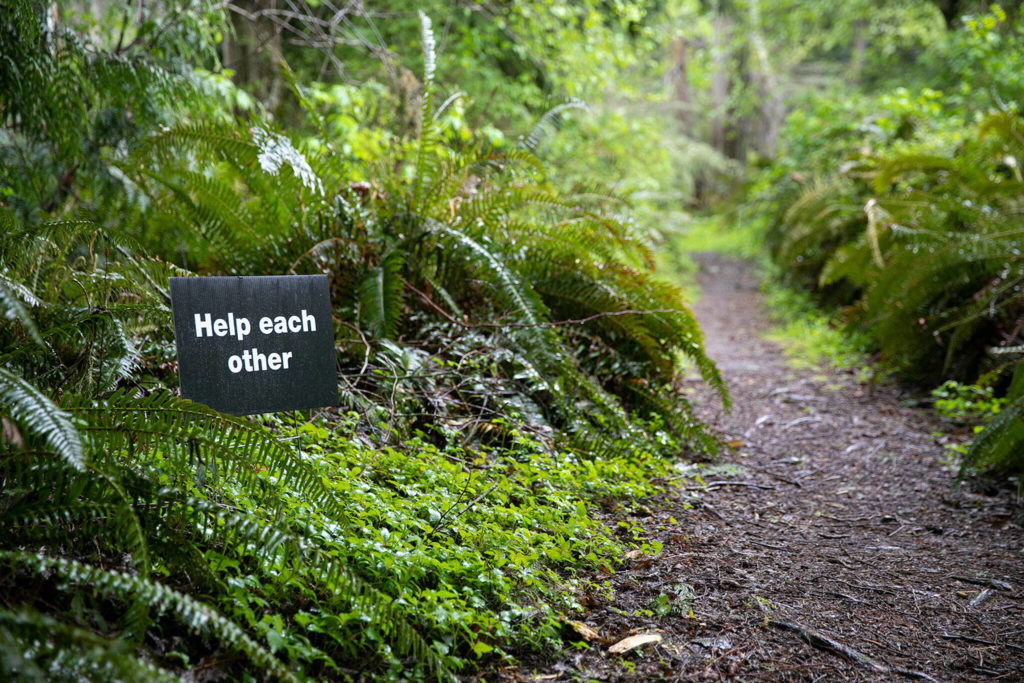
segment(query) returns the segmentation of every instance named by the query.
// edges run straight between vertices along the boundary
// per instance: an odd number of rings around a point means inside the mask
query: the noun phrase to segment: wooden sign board
[[[332,319],[327,276],[170,277],[170,290],[182,396],[223,412],[238,415],[333,406],[339,402]]]

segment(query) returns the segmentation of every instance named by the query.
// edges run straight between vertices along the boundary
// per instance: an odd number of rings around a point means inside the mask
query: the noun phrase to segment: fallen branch
[[[917,680],[934,681],[937,680],[923,672],[892,667],[881,663],[846,645],[815,630],[792,623],[772,619],[768,621],[774,627],[797,634],[803,640],[817,649],[834,654],[855,664],[880,674],[896,674]]]
[[[793,623],[771,619],[769,623],[777,628],[795,633],[801,637],[804,641],[816,648],[839,656],[847,660],[880,673],[888,673],[888,668],[856,650],[840,642],[811,629]]]
[[[796,480],[792,480],[770,472],[768,472],[768,475],[777,480],[790,485],[794,486],[798,488],[802,488],[802,484]]]

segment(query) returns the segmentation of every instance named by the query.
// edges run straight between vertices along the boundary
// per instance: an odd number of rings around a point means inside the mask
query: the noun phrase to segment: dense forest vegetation
[[[715,454],[719,439],[699,422],[679,379],[695,372],[729,405],[729,391],[703,349],[702,335],[667,257],[682,238],[752,244],[780,282],[805,292],[894,378],[936,395],[936,405],[979,432],[962,453],[961,475],[1019,479],[1024,466],[1024,262],[1021,255],[1024,140],[1024,38],[1017,8],[943,2],[715,1],[351,2],[273,0],[138,2],[13,0],[0,7],[0,524],[0,671],[6,679],[169,680],[204,670],[228,679],[448,678],[498,666],[524,653],[559,649],[588,571],[614,568],[630,550],[656,551],[636,524],[608,528],[597,514],[685,481],[675,465]],[[168,280],[171,276],[326,274],[330,282],[339,386],[338,408],[243,419],[179,398]]]

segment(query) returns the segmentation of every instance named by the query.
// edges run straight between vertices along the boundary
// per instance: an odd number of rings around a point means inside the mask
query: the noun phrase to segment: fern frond
[[[123,501],[101,502],[86,496],[77,496],[73,501],[61,500],[57,501],[39,500],[33,503],[15,505],[0,516],[0,528],[5,529],[10,538],[17,538],[19,543],[41,543],[49,540],[67,542],[73,535],[70,529],[74,528],[74,534],[84,534],[89,540],[102,539],[108,542],[119,551],[127,553],[144,574],[148,572],[148,552],[146,540],[137,521],[132,515]],[[102,492],[92,492],[98,498]]]
[[[169,190],[176,201],[173,206],[179,213],[183,213],[189,222],[210,245],[222,250],[229,250],[238,245],[238,235],[246,235],[251,239],[255,239],[254,222],[246,216],[236,196],[225,186],[193,173],[185,173],[180,179],[142,169],[140,173],[159,183]]]
[[[451,675],[437,653],[396,608],[392,599],[361,578],[342,561],[328,554],[305,537],[298,537],[251,515],[226,510],[205,500],[184,496],[165,490],[150,505],[161,519],[174,519],[176,526],[182,526],[216,545],[223,553],[247,560],[258,559],[263,567],[285,567],[300,573],[315,585],[323,586],[334,600],[351,604],[371,616],[382,631],[390,633],[390,645],[401,655],[414,657],[440,678],[449,679]]]
[[[440,133],[437,119],[433,115],[433,80],[436,67],[435,56],[435,41],[430,18],[420,10],[418,14],[421,25],[422,52],[424,64],[423,81],[421,95],[420,131],[416,142],[417,146],[413,185],[410,209],[415,213],[426,214],[423,203],[429,199],[425,196],[425,189],[437,173],[437,157]]]
[[[215,610],[192,597],[151,580],[113,570],[106,570],[73,560],[20,551],[0,550],[0,563],[41,576],[53,573],[62,581],[86,587],[115,599],[140,600],[156,612],[174,615],[192,631],[214,636],[229,646],[243,653],[266,671],[285,680],[299,680],[282,663],[257,643],[238,626]]]
[[[85,468],[86,460],[79,433],[71,421],[70,415],[59,408],[46,396],[23,378],[13,373],[6,368],[0,367],[0,409],[7,413],[12,420],[28,430],[32,434],[40,436],[65,462],[75,469],[81,471]]]
[[[84,431],[105,444],[104,450],[119,461],[144,470],[152,465],[146,455],[149,449],[158,449],[180,475],[195,473],[191,461],[196,453],[214,467],[217,477],[229,481],[254,494],[262,490],[272,478],[278,486],[300,492],[313,504],[339,519],[344,518],[344,509],[333,492],[327,488],[312,468],[291,450],[281,445],[267,430],[248,420],[222,414],[166,392],[158,392],[140,398],[127,391],[118,391],[100,404],[76,398],[67,403],[68,410],[85,421]]]
[[[46,347],[33,317],[28,308],[32,306],[38,306],[40,302],[25,286],[18,282],[9,279],[0,272],[0,309],[5,319],[21,325],[30,339],[40,346]]]
[[[376,618],[385,629],[390,631],[392,645],[399,654],[413,657],[435,675],[439,681],[455,681],[454,677],[437,652],[394,606],[394,601],[378,591],[371,585],[354,574],[347,566],[319,551],[313,552],[300,546],[307,554],[306,566],[311,576],[334,592],[339,592],[363,610]]]
[[[1020,396],[1001,409],[999,413],[989,421],[984,430],[974,438],[963,458],[957,481],[958,485],[966,477],[1001,469],[1018,471],[1024,468],[1024,396]]]
[[[512,270],[504,264],[497,254],[489,250],[482,244],[461,231],[440,224],[437,229],[440,234],[450,239],[456,247],[469,252],[472,256],[470,262],[484,264],[487,270],[496,277],[499,291],[512,307],[512,314],[523,318],[528,323],[536,325],[547,312],[543,304],[533,292],[521,282]]]
[[[9,680],[29,681],[52,681],[58,672],[70,680],[118,680],[160,683],[178,683],[180,678],[141,659],[133,651],[135,645],[127,641],[105,639],[85,629],[71,625],[31,609],[10,610],[0,609],[0,675]]]
[[[401,319],[403,282],[402,278],[403,258],[401,251],[393,251],[383,259],[380,265],[370,270],[359,286],[359,310],[361,321],[373,337],[391,339],[395,337]]]
[[[421,32],[422,44],[421,48],[424,64],[424,85],[432,84],[436,67],[436,62],[435,53],[436,45],[432,29],[432,23],[429,17],[423,12],[419,10],[418,14],[421,25]]]
[[[302,185],[318,195],[323,196],[324,188],[322,181],[316,174],[303,154],[293,146],[289,138],[258,125],[251,129],[253,140],[258,149],[257,161],[264,172],[272,176],[277,176],[282,166],[286,165],[291,168],[292,172]]]
[[[958,167],[954,166],[954,162],[941,156],[920,154],[906,154],[883,162],[878,168],[872,182],[872,186],[875,193],[880,195],[888,193],[890,187],[899,177],[909,173],[926,173],[938,171],[955,171]]]
[[[141,140],[135,151],[136,156],[153,156],[168,161],[174,161],[176,155],[185,150],[200,154],[206,158],[227,161],[236,166],[245,165],[256,161],[260,150],[255,141],[243,135],[237,127],[229,124],[218,124],[206,122],[181,123]]]
[[[535,152],[540,143],[550,130],[561,128],[563,112],[573,109],[590,111],[585,102],[572,97],[569,101],[552,107],[543,114],[526,138],[520,141],[519,145],[530,152]]]

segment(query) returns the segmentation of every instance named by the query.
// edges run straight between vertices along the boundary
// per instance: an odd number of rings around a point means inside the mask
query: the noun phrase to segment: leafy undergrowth
[[[441,678],[524,652],[560,647],[560,621],[576,608],[577,572],[612,571],[629,547],[658,552],[644,543],[642,531],[624,522],[612,530],[596,520],[596,508],[650,495],[672,467],[668,458],[623,442],[602,458],[547,447],[499,422],[507,443],[495,448],[460,446],[454,432],[443,445],[418,436],[391,447],[369,447],[356,415],[324,417],[309,422],[267,417],[267,426],[225,416],[163,393],[141,400],[122,392],[99,404],[83,401],[57,412],[57,427],[74,436],[76,423],[86,432],[79,460],[70,442],[52,456],[9,453],[4,462],[5,496],[0,526],[7,537],[0,561],[9,570],[0,588],[0,598],[21,609],[2,612],[0,650],[7,671],[17,676],[52,680],[87,675],[151,680],[206,668],[228,678],[324,679],[360,674],[406,679]],[[66,611],[72,621],[55,620],[53,610]]]
[[[776,326],[766,334],[766,338],[781,345],[790,363],[799,368],[806,369],[817,367],[823,362],[842,370],[855,370],[861,379],[874,378],[877,370],[869,364],[868,355],[871,348],[870,339],[864,334],[855,330],[845,329],[841,322],[836,322],[835,317],[824,312],[805,293],[785,287],[775,278],[766,278],[762,286],[766,305]]]
[[[449,667],[458,670],[461,659],[494,658],[511,653],[559,647],[562,618],[576,608],[576,590],[582,587],[574,576],[601,568],[611,571],[628,548],[644,546],[641,530],[624,523],[610,530],[594,518],[593,508],[652,494],[651,479],[667,474],[669,461],[623,443],[617,455],[596,459],[565,451],[551,451],[513,429],[508,448],[469,450],[454,443],[440,447],[416,438],[396,448],[368,449],[345,431],[345,424],[304,424],[286,429],[295,433],[304,454],[338,495],[344,509],[341,523],[315,509],[292,508],[311,536],[380,590],[396,598],[394,604],[415,617]],[[329,631],[335,639],[353,639],[372,625],[372,614],[358,611],[341,613],[310,606],[293,614],[282,645],[310,658],[303,645],[310,632]],[[400,673],[405,663],[387,655],[386,640],[382,640],[379,655],[394,674]],[[246,590],[235,607],[245,612],[259,596]],[[302,591],[301,581],[290,590]]]
[[[142,99],[168,98],[156,122],[141,116],[89,159],[104,182],[50,194],[17,170],[0,177],[0,573],[0,677],[40,680],[155,680],[206,676],[230,680],[445,679],[530,651],[559,647],[559,626],[588,574],[614,568],[627,549],[645,544],[640,530],[624,523],[610,530],[597,521],[600,507],[651,494],[674,460],[717,446],[681,390],[679,366],[687,358],[727,404],[728,394],[679,287],[656,277],[651,238],[617,198],[592,186],[562,192],[535,151],[550,115],[517,145],[471,147],[449,137],[444,117],[458,94],[435,107],[435,42],[429,18],[420,15],[423,72],[414,133],[381,135],[364,157],[351,158],[319,103],[295,83],[292,94],[310,135],[281,131],[268,116],[236,117],[145,54],[130,62]],[[324,274],[330,282],[340,407],[307,420],[231,417],[179,398],[167,278],[197,275]],[[0,29],[32,69],[0,72],[0,113],[11,119],[37,110],[24,97],[34,73],[59,84],[46,103],[48,116],[67,114],[61,125],[17,126],[0,143],[7,159],[28,148],[58,167],[77,166],[78,146],[62,147],[51,137],[88,138],[92,120],[63,109],[66,100],[100,108],[121,93],[124,59],[63,24],[52,30],[41,7],[21,1],[0,14]],[[203,106],[171,107],[187,95]]]

